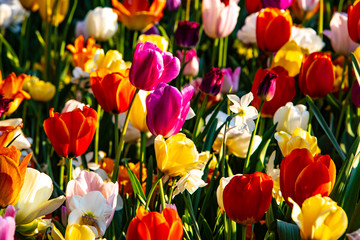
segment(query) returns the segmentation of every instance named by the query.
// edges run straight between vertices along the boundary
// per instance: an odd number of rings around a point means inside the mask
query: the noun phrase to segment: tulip
[[[51,213],[61,206],[65,200],[65,196],[62,196],[49,200],[52,194],[53,190],[53,184],[51,179],[47,174],[41,173],[37,170],[31,168],[27,168],[25,178],[24,184],[21,190],[19,199],[15,206],[18,210],[16,216],[16,221],[17,225],[26,224],[30,223],[34,220],[40,217]]]
[[[224,74],[223,83],[221,90],[222,95],[223,94],[232,93],[236,93],[238,89],[239,83],[240,73],[241,69],[242,68],[238,67],[233,71],[232,72],[231,68],[225,68],[221,70]]]
[[[14,206],[10,205],[6,208],[4,216],[1,216],[0,214],[0,239],[5,240],[12,240],[14,239],[15,231],[16,226],[15,221],[16,210],[15,210]]]
[[[334,73],[332,61],[330,56],[320,52],[316,52],[309,55],[304,61],[300,71],[299,80],[299,85],[300,89],[303,94],[308,95],[313,98],[320,98],[324,97],[333,90],[334,84]]]
[[[68,100],[65,104],[64,108],[62,109],[61,113],[70,112],[78,108],[80,108],[82,110],[85,105],[85,104],[82,103],[73,99],[69,99],[71,100]]]
[[[4,114],[9,110],[10,104],[13,100],[14,99],[4,98],[3,99],[3,95],[0,94],[0,116],[1,118],[3,114]]]
[[[112,220],[115,210],[117,203],[119,187],[117,181],[116,183],[110,182],[104,182],[100,176],[96,173],[83,170],[75,180],[71,180],[67,185],[66,190],[66,201],[67,209],[71,211],[70,205],[72,198],[76,195],[83,197],[90,192],[94,191],[98,191],[102,194],[105,199],[105,203],[112,208],[111,214],[105,218],[106,225],[109,226]],[[122,200],[120,196],[120,203]]]
[[[180,7],[181,3],[181,0],[166,0],[166,8],[171,11],[175,11],[176,10]]]
[[[262,0],[262,4],[264,8],[271,7],[272,7],[280,9],[287,9],[291,4],[293,0],[280,0],[276,1],[270,0]]]
[[[90,10],[87,14],[85,18],[85,27],[88,34],[88,35],[92,37],[98,41],[106,41],[112,37],[115,33],[117,30],[118,25],[117,22],[117,14],[113,12],[111,8],[107,7],[101,8],[103,7],[97,7],[93,10]]]
[[[168,40],[164,37],[156,34],[151,34],[147,35],[145,34],[141,34],[138,39],[138,42],[143,42],[141,43],[150,42],[154,44],[160,49],[163,51],[167,51],[169,44]]]
[[[219,93],[222,87],[223,82],[224,74],[219,68],[215,68],[213,67],[210,71],[206,73],[203,79],[199,88],[202,92],[215,96]]]
[[[237,38],[242,41],[242,42],[247,44],[252,43],[256,43],[256,24],[258,13],[259,12],[255,12],[246,17],[245,22],[245,23],[242,27],[237,33]],[[253,0],[251,0],[251,2],[256,2]]]
[[[204,152],[199,154],[194,143],[182,133],[177,134],[172,136],[166,140],[160,135],[155,138],[155,152],[157,164],[159,170],[169,176],[173,176],[174,177],[189,171],[193,169],[201,169],[206,163],[209,159],[209,152]]]
[[[159,21],[163,16],[163,10],[166,5],[166,0],[153,0],[150,7],[147,0],[126,0],[121,3],[116,0],[112,0],[112,4],[115,9],[112,9],[118,14],[118,19],[128,28],[132,30],[136,30],[140,31],[150,27],[155,23]]]
[[[348,240],[358,240],[360,236],[360,227],[359,229],[351,233],[347,233],[346,236]]]
[[[330,24],[331,31],[327,30],[326,29],[323,33],[331,40],[331,44],[335,52],[341,54],[348,55],[356,49],[359,45],[354,42],[353,41],[350,37],[349,35],[347,26],[348,18],[346,13],[341,13],[335,12],[332,17]]]
[[[93,59],[96,52],[100,47],[100,46],[95,44],[95,40],[92,37],[88,38],[86,46],[85,47],[84,38],[81,34],[80,36],[75,39],[74,45],[69,44],[68,43],[67,48],[73,55],[73,60],[76,67],[80,67],[83,71],[90,72],[93,67],[94,69],[94,63]]]
[[[73,158],[84,154],[91,142],[94,136],[96,127],[97,115],[95,110],[84,105],[83,110],[77,109],[71,112],[63,113],[54,113],[54,108],[51,108],[49,113],[50,117],[44,121],[43,126],[46,134],[53,146],[55,151],[61,156],[68,158]]]
[[[127,75],[123,75],[120,73],[111,73],[105,69],[101,69],[96,71],[92,72],[90,76],[91,88],[98,102],[104,111],[110,113],[114,114],[118,114],[127,111],[129,107],[135,93],[136,89],[130,82]]]
[[[357,43],[360,43],[360,31],[359,27],[360,21],[360,0],[356,0],[353,4],[354,5],[349,6],[347,13],[348,13],[348,29],[349,35],[352,40]]]
[[[311,28],[300,28],[293,26],[291,32],[290,42],[292,40],[293,40],[302,48],[308,50],[310,54],[311,53],[321,51],[321,50],[325,45],[325,44],[322,40],[317,34],[315,30]]]
[[[195,48],[190,50],[186,51],[185,63],[186,63],[183,70],[183,74],[186,76],[192,76],[194,77],[198,75],[199,69],[199,59],[197,56]],[[184,51],[177,51],[177,57],[181,60],[179,61],[183,64],[184,59],[183,54]]]
[[[216,192],[217,200],[219,207],[223,212],[224,210],[223,195],[224,190],[227,185],[233,177],[237,176],[241,176],[243,174],[238,174],[228,177],[222,177],[220,180],[219,185]]]
[[[305,54],[309,54],[307,53],[309,52],[297,45],[297,44],[294,40],[290,40],[292,41],[287,42],[284,46],[280,48],[273,59],[272,65],[272,69],[273,68],[277,66],[280,66],[287,70],[290,77],[295,77],[300,71],[301,66],[303,59],[304,57],[305,59]]]
[[[263,101],[270,101],[273,99],[276,89],[276,81],[278,77],[278,75],[269,71],[268,71],[262,80],[261,80],[257,89],[257,96]]]
[[[309,150],[314,157],[316,154],[320,154],[320,150],[317,144],[317,138],[313,136],[311,136],[309,132],[306,131],[301,128],[296,128],[292,134],[291,135],[287,133],[282,131],[275,133],[274,137],[277,141],[280,149],[284,157],[288,156],[291,152],[295,149],[305,148]]]
[[[21,5],[27,10],[29,10],[34,12],[38,10],[39,9],[39,5],[37,1],[38,0],[20,0]]]
[[[249,15],[259,11],[263,8],[262,1],[260,0],[245,0],[245,6],[246,10]]]
[[[36,101],[47,102],[51,100],[55,95],[56,91],[56,87],[52,83],[43,81],[42,80],[38,80],[38,81],[32,83],[30,87],[30,94],[32,98]]]
[[[126,235],[126,239],[151,240],[164,239],[181,240],[183,236],[183,225],[181,220],[176,210],[169,207],[164,208],[161,213],[155,212],[148,212],[141,206],[137,209],[136,217],[132,219],[129,225]]]
[[[135,128],[142,132],[144,132],[148,131],[148,127],[146,121],[147,112],[146,103],[146,99],[150,92],[145,92],[147,91],[140,90],[138,94],[136,96],[133,103],[133,107],[129,114],[129,120]]]
[[[21,129],[23,125],[22,120],[21,118],[17,118],[15,119],[9,119],[1,121],[0,122],[0,130],[1,134],[0,139],[0,147],[15,146],[15,148],[19,150],[31,148],[31,145],[27,139],[25,138],[24,134],[21,130]]]
[[[105,53],[107,54],[105,54],[103,49],[99,49],[94,56],[94,61],[96,70],[97,69],[106,69],[111,72],[117,72],[122,74],[123,75],[128,75],[128,68],[130,68],[131,63],[129,62],[125,62],[122,58],[122,54],[116,50],[110,50]]]
[[[188,48],[192,48],[196,46],[199,40],[199,36],[200,24],[196,22],[191,22],[184,20],[186,21],[178,21],[177,30],[176,28],[175,34],[175,38],[176,44],[182,47]]]
[[[226,1],[216,0],[204,0],[202,4],[202,20],[205,32],[209,37],[214,38],[222,38],[226,37],[232,33],[236,25],[239,14],[240,8],[238,5],[239,0],[230,0]]]
[[[282,10],[275,8],[265,8],[259,12],[257,19],[256,26],[256,37],[257,43],[260,49],[264,51],[268,51],[273,52],[277,51],[289,40],[291,35],[292,19],[289,10]]]
[[[294,200],[297,204],[302,205],[305,200],[310,197],[319,194],[323,196],[328,196],[334,186],[336,174],[336,167],[329,155],[317,155],[314,157],[308,149],[304,148],[302,149],[295,149],[286,157],[282,161],[280,167],[280,185],[281,191],[285,200],[290,206],[292,205],[288,199],[290,198]]]
[[[294,221],[300,229],[300,234],[302,239],[328,239],[335,240],[340,238],[345,232],[348,224],[348,220],[345,211],[335,202],[331,199],[327,197],[321,197],[320,195],[316,195],[305,200],[301,208],[293,200],[292,202],[294,206],[292,212],[291,216]]]
[[[131,197],[134,193],[134,192],[130,178],[127,168],[123,165],[122,164],[119,168],[118,182],[120,187],[119,188],[119,193],[124,194],[129,194]],[[139,162],[135,164],[129,161],[128,165],[130,169],[135,175],[139,180],[140,178],[140,162]],[[146,189],[147,170],[144,164],[143,163],[142,170],[142,177],[141,181],[143,184],[142,183],[142,188],[145,193]]]
[[[354,81],[352,90],[351,97],[353,104],[358,108],[360,108],[360,87],[358,81]]]
[[[154,90],[159,83],[166,83],[174,79],[179,74],[180,68],[180,63],[179,58],[173,57],[171,53],[162,51],[153,44],[148,42],[144,43],[138,43],[135,50],[133,61],[130,71],[130,82],[136,87],[143,90],[149,91]]]
[[[319,1],[320,0],[297,0],[297,4],[301,10],[306,11],[311,11],[318,5]]]
[[[29,76],[24,74],[20,74],[18,77],[13,73],[9,74],[5,80],[2,79],[1,71],[0,73],[0,95],[7,99],[12,99],[14,100],[9,103],[9,109],[4,114],[8,115],[9,114],[13,113],[19,106],[24,99],[29,99],[31,98],[30,94],[23,90],[22,89],[24,81],[28,78],[29,78]]]
[[[297,128],[301,128],[307,131],[307,127],[309,118],[309,113],[306,109],[306,106],[301,104],[294,106],[292,102],[288,102],[285,106],[279,108],[275,113],[273,119],[273,124],[278,123],[276,129],[278,131],[283,131],[289,134],[292,134],[295,130]]]
[[[269,207],[272,199],[273,180],[267,175],[261,172],[255,172],[254,174],[234,175],[225,187],[223,193],[223,203],[225,211],[229,218],[236,222],[244,225],[258,222],[263,216]]]
[[[41,17],[44,21],[50,22],[51,20],[51,24],[56,26],[62,22],[65,18],[67,14],[69,6],[69,0],[59,0],[58,2],[56,0],[36,0],[38,4],[39,8],[39,12]],[[54,6],[56,2],[57,2],[57,4],[55,10]],[[53,14],[53,9],[54,11],[54,13]]]
[[[0,195],[0,207],[5,207],[8,205],[14,205],[18,200],[20,196],[20,192],[24,183],[25,176],[27,164],[28,164],[31,158],[32,154],[28,154],[20,163],[21,152],[13,146],[9,147],[10,148],[4,147],[0,149],[0,173],[2,177],[0,179],[0,184],[1,188]]]
[[[147,116],[146,119],[147,125],[151,133],[156,136],[158,135],[162,135],[167,138],[179,132],[183,125],[189,112],[190,108],[190,102],[192,95],[193,97],[194,90],[192,86],[186,87],[180,93],[177,88],[168,85],[164,83],[160,83],[154,92],[148,95],[146,99]]]
[[[94,233],[88,225],[72,224],[74,225],[68,225],[66,229],[65,235],[65,239],[68,240],[72,239],[83,240],[95,240],[96,238],[95,234]]]
[[[256,74],[251,91],[254,95],[254,100],[252,101],[252,105],[259,108],[261,102],[260,98],[256,95],[258,87],[269,71],[273,73],[278,74],[278,77],[276,81],[276,88],[273,99],[269,101],[264,103],[261,114],[265,116],[273,116],[276,111],[279,107],[284,106],[287,102],[292,101],[296,94],[295,83],[294,78],[288,76],[287,70],[279,66],[269,70],[259,69]]]

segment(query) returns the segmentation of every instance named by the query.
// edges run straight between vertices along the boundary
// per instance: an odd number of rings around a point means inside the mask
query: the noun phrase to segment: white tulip
[[[301,104],[294,106],[292,102],[288,102],[285,106],[279,108],[275,113],[273,119],[274,125],[277,121],[278,124],[276,128],[277,131],[283,131],[291,135],[294,131],[297,128],[301,128],[307,131],[307,127],[309,118],[309,113],[306,109],[306,106],[305,106]]]
[[[294,40],[299,46],[303,48],[308,49],[309,53],[311,53],[319,51],[325,46],[325,44],[322,40],[317,34],[316,31],[311,28],[301,28],[295,27],[293,26],[292,28],[290,40],[288,41]]]
[[[246,17],[245,22],[245,23],[242,27],[237,33],[237,38],[243,42],[248,44],[249,43],[256,43],[256,24],[258,13],[259,12],[255,12]]]
[[[112,9],[107,7],[104,8],[100,7],[95,8],[95,9],[88,12],[85,19],[85,27],[87,32],[89,36],[93,37],[95,40],[100,41],[106,41],[112,37],[115,33],[117,30],[118,26],[117,19],[118,19],[117,15]]]

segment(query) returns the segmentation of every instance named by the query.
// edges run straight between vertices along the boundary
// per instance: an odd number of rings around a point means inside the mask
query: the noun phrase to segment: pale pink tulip
[[[0,214],[0,239],[3,240],[12,240],[14,239],[15,229],[15,217],[16,211],[14,207],[15,206],[9,205],[6,209],[5,213],[3,217]]]
[[[231,88],[231,92],[230,93],[234,93],[237,92],[239,84],[239,81],[241,69],[242,68],[238,67],[233,71],[232,72],[231,68],[226,68],[222,69],[222,71],[224,74],[223,85],[221,89],[221,93],[224,94],[228,94]]]

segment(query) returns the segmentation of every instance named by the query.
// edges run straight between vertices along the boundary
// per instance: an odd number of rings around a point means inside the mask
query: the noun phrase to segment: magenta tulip
[[[215,68],[213,67],[210,71],[206,73],[203,79],[199,88],[200,90],[201,91],[210,95],[215,96],[219,93],[221,89],[223,84],[224,74],[219,68]]]
[[[147,118],[146,118],[148,127],[151,133],[156,136],[158,135],[162,135],[166,138],[178,133],[182,127],[184,123],[188,113],[190,109],[190,101],[192,97],[195,89],[191,86],[184,88],[181,92],[176,88],[160,82],[156,89],[153,93],[149,94],[146,100],[147,114]]]
[[[294,0],[262,0],[262,3],[264,8],[269,7],[273,7],[281,9],[286,9],[290,6],[293,1]]]
[[[6,209],[5,213],[3,217],[0,214],[0,239],[3,240],[12,240],[14,239],[15,229],[15,217],[16,211],[14,207],[15,206],[9,205]]]
[[[159,83],[166,83],[174,79],[179,74],[180,68],[180,62],[178,58],[173,56],[171,53],[162,51],[155,45],[149,42],[143,43],[138,43],[136,47],[132,64],[129,77],[132,84],[137,88],[142,90],[149,91],[154,90]]]

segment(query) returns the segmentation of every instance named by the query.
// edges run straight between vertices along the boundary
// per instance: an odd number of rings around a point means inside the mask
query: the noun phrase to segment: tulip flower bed
[[[7,0],[0,3],[0,239],[49,239],[53,240],[102,239],[270,239],[360,239],[360,1],[328,0],[119,0]]]

